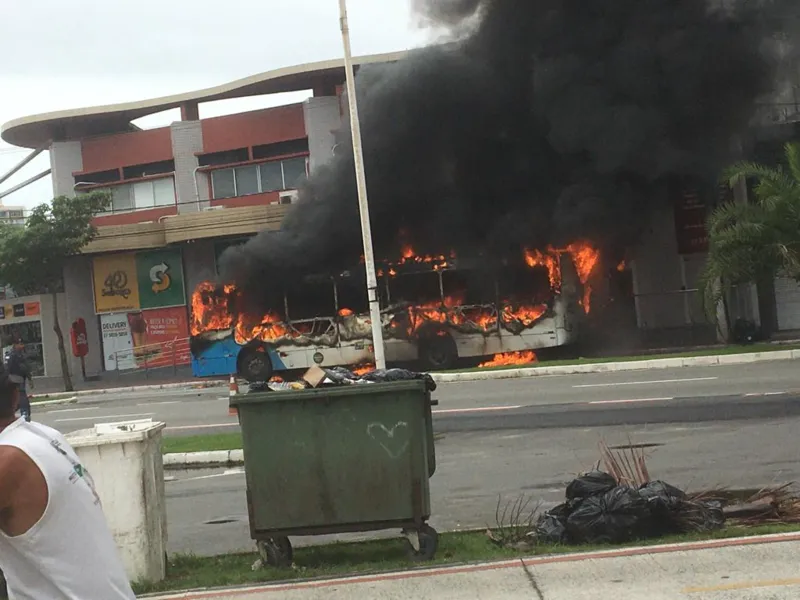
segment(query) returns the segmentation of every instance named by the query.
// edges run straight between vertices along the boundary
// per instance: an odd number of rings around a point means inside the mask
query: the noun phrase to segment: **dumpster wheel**
[[[279,537],[277,538],[270,538],[266,540],[259,540],[257,543],[258,550],[262,560],[264,563],[274,567],[288,567],[292,565],[293,559],[293,550],[290,540],[286,537]]]
[[[408,556],[412,561],[419,562],[434,560],[438,547],[438,532],[433,528],[426,524],[416,532],[418,537],[418,550],[409,538],[408,543]]]

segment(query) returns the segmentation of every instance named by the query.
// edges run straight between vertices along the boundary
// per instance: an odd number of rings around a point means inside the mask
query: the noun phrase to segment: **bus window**
[[[301,284],[292,287],[287,293],[287,300],[288,316],[291,321],[310,319],[321,317],[332,317],[336,314],[334,298],[334,290],[333,283],[329,280],[305,281]]]
[[[459,297],[462,305],[480,305],[493,304],[496,300],[496,294],[495,273],[481,270],[459,270],[446,270],[442,272],[442,283],[445,297]]]
[[[507,301],[523,303],[548,303],[552,298],[553,292],[550,285],[550,278],[547,269],[543,267],[529,267],[525,265],[514,265],[504,267],[497,272],[499,296],[502,301]]]
[[[439,272],[426,271],[416,273],[400,274],[390,279],[389,288],[393,305],[407,303],[413,305],[418,305],[436,303],[441,303],[442,297],[440,285]]]
[[[355,274],[348,276],[343,276],[337,279],[336,285],[337,291],[339,311],[351,311],[357,314],[365,314],[369,312],[369,306],[366,285],[366,280],[363,274]],[[382,285],[379,279],[379,288]]]

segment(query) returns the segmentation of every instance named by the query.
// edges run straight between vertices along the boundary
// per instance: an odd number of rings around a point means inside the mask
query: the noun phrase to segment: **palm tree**
[[[785,165],[769,166],[751,162],[740,162],[726,169],[722,179],[732,187],[744,180],[754,180],[754,201],[744,203],[731,201],[720,206],[713,212],[708,221],[709,251],[707,262],[700,281],[706,310],[711,316],[732,286],[762,281],[782,275],[800,279],[800,143],[792,142],[785,145]]]

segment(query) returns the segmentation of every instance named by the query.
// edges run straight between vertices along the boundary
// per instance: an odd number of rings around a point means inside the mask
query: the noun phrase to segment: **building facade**
[[[200,92],[90,109],[64,111],[18,119],[3,125],[2,139],[20,147],[49,149],[54,195],[71,195],[95,189],[110,189],[114,195],[110,211],[97,217],[98,237],[64,270],[64,329],[82,318],[89,349],[85,362],[88,374],[188,362],[188,352],[163,352],[169,344],[189,337],[190,293],[200,282],[215,278],[219,255],[230,244],[264,229],[279,228],[287,204],[291,204],[305,178],[332,158],[338,132],[347,116],[342,96],[345,73],[340,60],[273,71]],[[628,287],[634,331],[709,331],[709,325],[700,307],[697,281],[705,256],[703,221],[708,206],[690,195],[676,200],[675,207],[653,215],[653,223],[642,246],[636,248],[621,275]],[[312,96],[302,103],[200,120],[199,105],[209,101],[308,90]],[[182,118],[168,126],[143,131],[131,123],[138,118],[179,107]],[[779,282],[773,295],[797,303],[797,317],[784,311],[779,325],[791,328],[800,327],[800,292],[789,283]],[[754,292],[742,295],[740,313],[760,318]],[[356,59],[356,65],[399,60],[404,52]],[[59,365],[47,363],[46,375],[58,376]],[[80,360],[72,357],[70,368],[80,373]],[[42,332],[44,347],[55,343]]]

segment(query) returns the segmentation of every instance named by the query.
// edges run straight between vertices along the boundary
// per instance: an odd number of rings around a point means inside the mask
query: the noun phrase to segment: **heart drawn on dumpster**
[[[389,428],[382,424],[377,422],[369,424],[367,428],[368,435],[379,444],[386,452],[390,458],[395,459],[402,455],[409,445],[408,423],[401,421],[396,423],[393,427]]]

